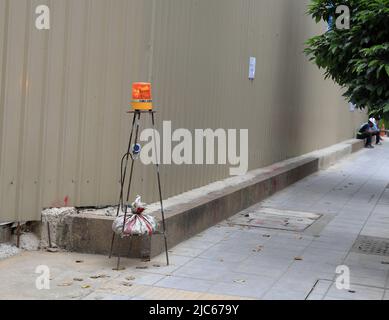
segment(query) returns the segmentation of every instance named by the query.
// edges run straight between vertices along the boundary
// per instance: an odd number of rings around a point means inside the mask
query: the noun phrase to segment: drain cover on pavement
[[[389,239],[375,237],[365,236],[359,236],[355,242],[352,251],[358,253],[373,255],[384,256],[389,256]]]
[[[322,216],[319,214],[306,212],[283,210],[272,208],[266,208],[262,207],[262,208],[247,210],[242,213],[235,216],[228,220],[229,223],[237,225],[261,228],[266,228],[301,232],[310,226]]]

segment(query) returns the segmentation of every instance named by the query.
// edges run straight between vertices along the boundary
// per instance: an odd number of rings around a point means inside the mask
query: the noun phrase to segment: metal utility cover
[[[372,255],[385,256],[389,256],[389,239],[367,236],[359,236],[355,242],[351,252],[353,252]]]
[[[303,212],[261,207],[257,209],[248,210],[240,214],[235,216],[228,220],[231,223],[237,225],[261,228],[275,229],[293,231],[301,232],[310,226],[322,216],[316,213]]]

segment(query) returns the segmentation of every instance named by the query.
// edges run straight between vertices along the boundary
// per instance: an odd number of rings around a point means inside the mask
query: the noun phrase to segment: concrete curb
[[[168,244],[170,248],[190,238],[212,226],[261,201],[267,197],[308,176],[321,169],[327,168],[342,158],[363,148],[363,141],[355,140],[351,140],[295,158],[274,164],[268,167],[252,171],[244,176],[230,178],[169,199],[165,203]],[[70,251],[108,255],[112,233],[111,229],[113,218],[86,213],[88,214],[73,214],[66,216],[58,226],[56,243],[60,247]],[[151,238],[147,237],[133,238],[130,251],[130,239],[119,239],[115,242],[114,251],[115,255],[119,253],[123,256],[140,258],[153,257],[164,251],[163,236],[156,235]],[[160,213],[156,210],[151,213],[160,219]],[[152,204],[151,208],[158,208]]]

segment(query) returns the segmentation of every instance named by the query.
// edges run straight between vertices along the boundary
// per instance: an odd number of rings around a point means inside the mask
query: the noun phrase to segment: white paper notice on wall
[[[255,79],[256,67],[256,57],[250,57],[249,62],[249,78],[250,80],[254,80]]]

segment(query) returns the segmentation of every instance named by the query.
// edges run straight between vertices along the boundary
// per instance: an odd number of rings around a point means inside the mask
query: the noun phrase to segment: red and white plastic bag
[[[141,197],[137,196],[135,201],[128,210],[129,210],[126,217],[126,221],[124,222],[124,217],[125,213],[122,211],[120,216],[116,218],[113,224],[112,228],[114,232],[122,237],[132,236],[151,235],[156,232],[158,228],[158,224],[156,220],[153,216],[144,214],[145,206],[141,201]],[[123,229],[123,222],[125,224]]]

